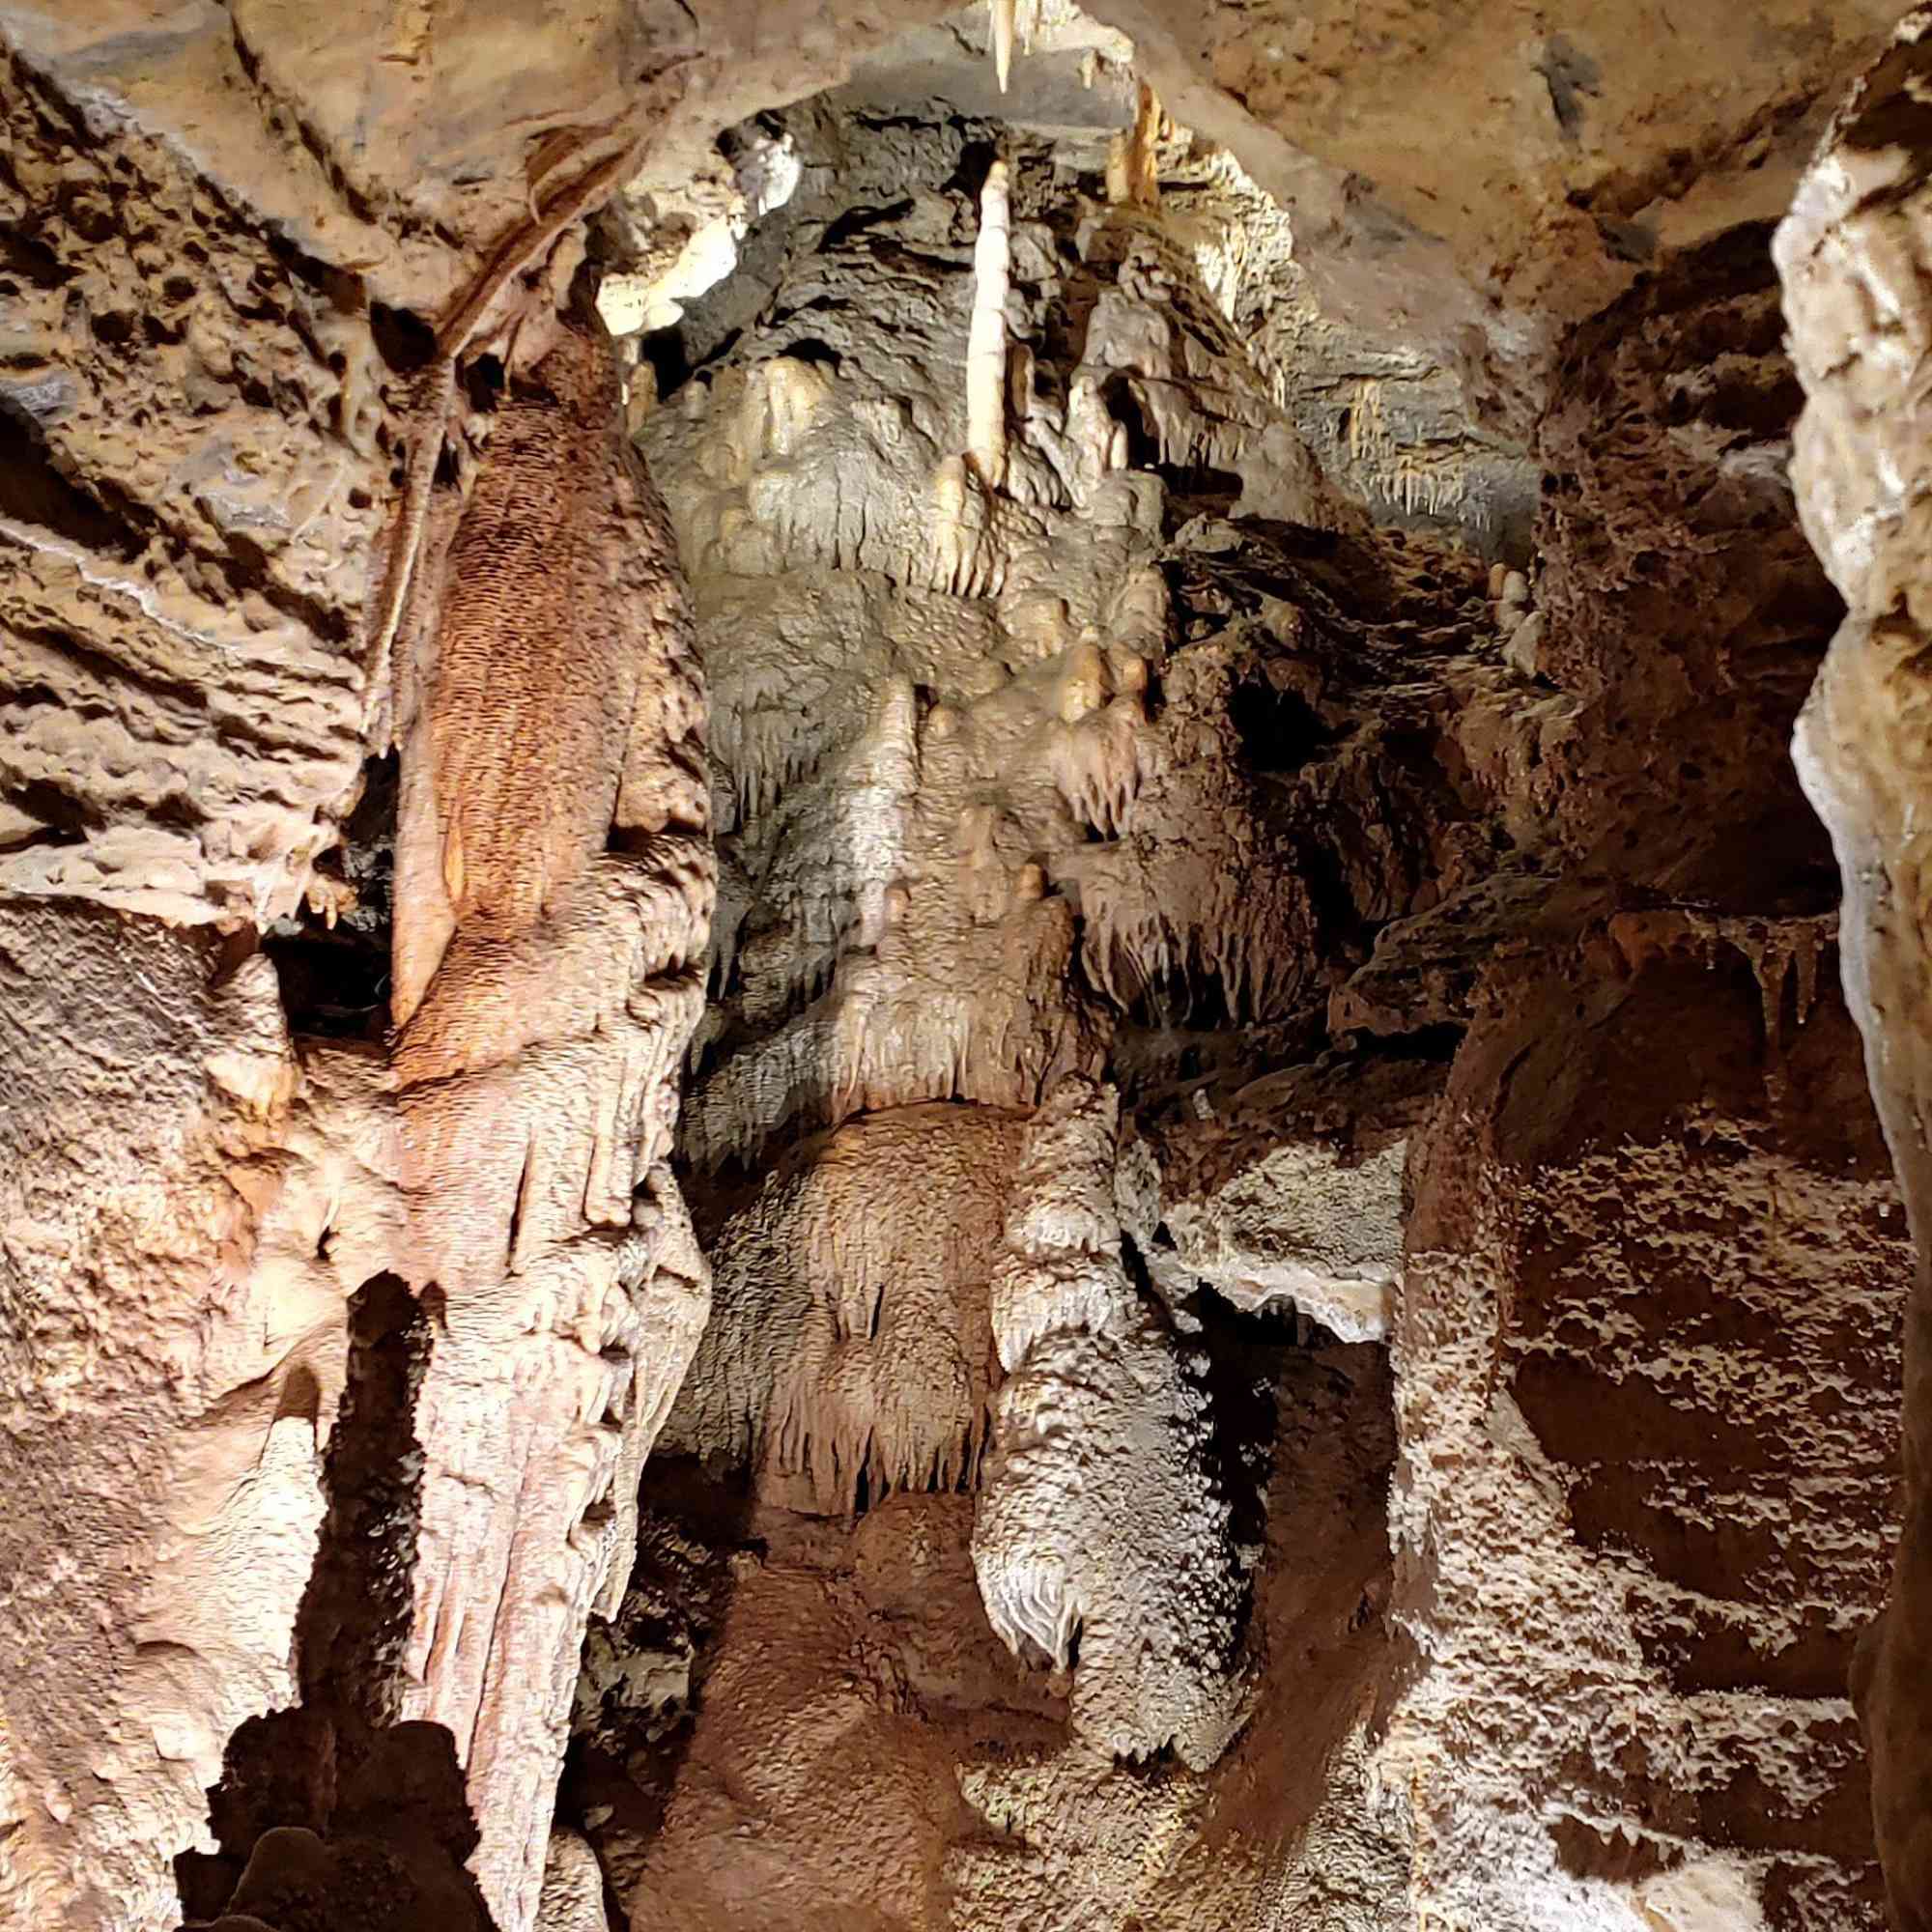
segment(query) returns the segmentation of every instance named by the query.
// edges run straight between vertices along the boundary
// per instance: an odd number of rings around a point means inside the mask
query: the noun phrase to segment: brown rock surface
[[[851,1527],[746,1503],[661,1461],[647,1472],[643,1559],[610,1639],[593,1638],[566,1802],[585,1816],[630,1926],[715,1932],[775,1916],[864,1925],[1261,1926],[1286,1902],[1336,1932],[1401,1924],[1402,1851],[1362,1810],[1363,1729],[1375,1695],[1387,1562],[1380,1509],[1390,1445],[1385,1367],[1376,1349],[1304,1350],[1274,1341],[1250,1353],[1267,1427],[1267,1546],[1256,1577],[1256,1642],[1308,1663],[1307,1680],[1271,1675],[1244,1739],[1205,1777],[1170,1764],[1128,1775],[1068,1742],[1065,1678],[1025,1670],[995,1639],[980,1611],[971,1557],[972,1499],[960,1495],[895,1493]]]
[[[239,21],[231,48],[190,29],[156,47],[120,123],[99,91],[126,45],[92,60],[65,27],[36,62],[9,57],[15,337],[7,663],[10,917],[30,918],[8,1037],[22,1041],[20,1186],[39,1198],[91,1138],[81,1124],[35,1152],[61,1109],[132,1091],[98,1159],[132,1165],[148,1224],[102,1281],[128,1327],[74,1320],[87,1298],[46,1272],[56,1224],[24,1204],[9,1236],[26,1244],[9,1299],[19,1401],[72,1394],[13,1440],[49,1469],[99,1429],[148,1460],[171,1502],[82,1539],[136,1594],[25,1589],[131,1645],[137,1664],[108,1669],[104,1721],[80,1716],[100,1659],[58,1641],[5,1704],[11,1885],[21,1905],[79,1926],[170,1923],[173,1855],[197,1837],[201,1786],[250,1784],[239,1725],[290,1694],[354,1292],[386,1268],[421,1290],[433,1329],[412,1414],[385,1453],[421,1462],[419,1501],[383,1533],[415,1602],[394,1642],[300,1689],[305,1710],[440,1723],[479,1831],[458,1841],[502,1927],[533,1911],[582,1621],[608,1572],[624,1572],[637,1472],[701,1325],[704,1276],[666,1168],[678,1055],[696,1014],[712,875],[688,742],[702,724],[674,568],[621,429],[609,348],[593,330],[547,327],[555,276],[497,303],[486,343],[510,386],[502,440],[485,453],[489,397],[467,404],[418,568],[460,591],[410,603],[400,680],[380,649],[379,533],[409,523],[415,454],[443,440],[408,377],[422,352],[369,289],[405,257],[308,256],[287,240],[291,125],[222,128],[198,161],[170,84],[233,57],[253,88],[273,90]],[[267,923],[311,1024],[355,1015],[393,920],[401,1033],[392,1048],[290,1047],[274,972],[250,936]],[[314,1812],[247,1800],[221,1850],[239,1861],[272,1828],[357,1832],[366,1787]],[[467,807],[487,828],[441,873],[448,922],[416,859],[439,782],[458,856]],[[67,935],[100,954],[43,1021],[23,1001]],[[128,917],[223,924],[225,941],[123,940],[90,899]],[[530,723],[513,739],[474,700],[522,668]],[[344,1839],[297,1859],[308,1893],[352,1884]],[[383,827],[380,766],[392,724],[402,741],[402,831]],[[313,866],[362,795],[378,812],[333,874]],[[490,527],[518,491],[553,515]],[[114,1074],[124,1032],[156,1077]],[[258,215],[228,168],[266,168]],[[581,475],[580,510],[554,504],[556,468]],[[54,1075],[58,1040],[104,1077]],[[235,1892],[258,1917],[272,1859]],[[99,1328],[65,1372],[45,1350]],[[381,185],[333,185],[380,217]],[[82,1461],[78,1495],[115,1492]]]
[[[1418,1160],[1394,1353],[1402,1459],[1391,1509],[1398,1561],[1394,1617],[1417,1650],[1416,1680],[1393,1721],[1383,1762],[1409,1785],[1418,1844],[1412,1885],[1427,1909],[1487,1926],[1624,1925],[1633,1907],[1672,1927],[1701,1888],[1744,1924],[1878,1927],[1882,1921],[1847,1676],[1854,1638],[1880,1597],[1896,1514],[1892,1448],[1907,1239],[1840,1007],[1826,980],[1747,958],[1734,941],[1626,920],[1596,954],[1499,969],[1484,986],[1475,1022]]]

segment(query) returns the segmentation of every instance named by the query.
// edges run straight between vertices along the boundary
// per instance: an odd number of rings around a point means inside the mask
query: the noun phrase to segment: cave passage
[[[745,1932],[777,1924],[905,1932],[1925,1932],[1920,1536],[1911,1210],[1923,1226],[1918,524],[1932,15],[1882,0],[1753,0],[1665,38],[1637,2],[1119,4],[579,6],[505,27],[484,0],[347,1],[326,37],[277,8],[18,5],[0,26],[0,1932]]]

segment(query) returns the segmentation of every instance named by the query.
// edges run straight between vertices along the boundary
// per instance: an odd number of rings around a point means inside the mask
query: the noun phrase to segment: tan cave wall
[[[1280,266],[1254,184],[1171,129],[1156,144],[1157,200],[1122,192],[1132,96],[1052,92],[1053,28],[1037,21],[994,130],[883,99],[873,75],[758,128],[799,164],[793,198],[746,239],[738,284],[691,300],[639,422],[690,568],[711,689],[721,905],[682,1136],[715,1311],[644,1484],[645,1550],[618,1618],[592,1630],[564,1796],[632,1929],[821,1917],[867,1926],[1301,1927],[1873,1928],[1884,1922],[1850,1666],[1894,1536],[1905,1227],[1836,997],[1831,856],[1784,749],[1840,608],[1799,529],[1782,462],[1798,402],[1762,217],[1671,248],[1559,331],[1526,450],[1543,478],[1521,576],[1372,518],[1374,493],[1305,437],[1272,343],[1229,326]],[[997,467],[967,379],[1000,224],[1009,375]],[[965,49],[916,43],[927,83],[968,97]],[[1351,1419],[1346,1481],[1322,1434],[1339,1401]]]
[[[1932,1838],[1923,1793],[1928,1750],[1924,1684],[1927,1618],[1926,1430],[1928,1176],[1924,1107],[1926,937],[1919,807],[1925,780],[1921,648],[1923,410],[1918,396],[1926,337],[1921,281],[1932,132],[1922,101],[1932,22],[1921,8],[1912,12],[1833,121],[1776,241],[1795,357],[1807,393],[1793,469],[1806,530],[1849,609],[1797,733],[1796,755],[1811,798],[1832,831],[1845,885],[1845,991],[1862,1031],[1869,1076],[1911,1217],[1919,1256],[1905,1334],[1905,1518],[1886,1613],[1861,1660],[1860,1705],[1871,1744],[1878,1839],[1895,1923],[1907,1932],[1932,1921]]]
[[[707,36],[582,8],[531,34],[487,7],[354,10],[16,8],[5,22],[7,264],[0,882],[7,926],[5,1288],[8,1662],[0,1693],[0,1916],[7,1923],[154,1928],[180,1922],[176,1855],[200,1847],[187,1889],[206,1911],[311,1885],[333,1898],[358,1858],[387,1861],[401,1903],[529,1923],[587,1607],[627,1573],[637,1471],[702,1324],[706,1276],[665,1166],[712,891],[702,783],[691,778],[703,707],[668,532],[621,435],[615,370],[594,321],[567,320],[576,220],[654,134],[669,150],[691,137],[676,103],[833,71],[849,49],[809,12]],[[399,1794],[454,1779],[448,1819]]]
[[[1833,997],[1831,861],[1782,751],[1840,605],[1800,539],[1782,462],[1796,398],[1766,246],[1804,141],[1891,10],[1740,9],[1678,66],[1610,64],[1634,11],[1594,0],[1558,35],[1522,4],[1221,9],[782,5],[17,1],[0,40],[0,1926],[389,1925],[586,1932],[826,1922],[881,1932],[1227,1928],[1840,1932],[1880,1922],[1847,1663],[1893,1537],[1900,1222]],[[1838,127],[1785,231],[1807,526],[1851,611],[1804,727],[1804,771],[1846,866],[1848,996],[1918,1223],[1910,724],[1918,42],[1908,38]],[[1914,1536],[1864,1684],[1883,1855],[1901,1918],[1918,1908]],[[608,335],[595,285],[651,280],[707,198],[744,213],[739,267],[653,345]],[[1428,72],[1487,77],[1423,122],[1389,104]]]
[[[621,436],[614,367],[593,329],[564,327],[541,358],[506,353],[511,393],[474,490],[439,489],[419,571],[462,589],[412,600],[392,674],[374,615],[383,529],[408,527],[391,487],[409,387],[383,366],[362,284],[274,241],[167,140],[128,134],[18,57],[8,76],[22,352],[10,370],[9,601],[10,965],[10,1380],[19,1497],[44,1496],[44,1515],[9,1513],[20,1619],[5,1710],[9,1910],[76,1926],[175,1923],[173,1856],[206,1835],[207,1798],[240,1721],[300,1693],[380,1726],[427,1718],[445,1729],[483,1836],[472,1866],[502,1925],[526,1920],[541,1872],[547,1810],[587,1605],[625,1554],[638,1467],[702,1321],[704,1275],[663,1166],[712,890],[702,793],[677,778],[701,708],[668,542]],[[331,1682],[299,1617],[329,1489],[322,1459],[344,1383],[348,1296],[388,1270],[418,1289],[432,1330],[399,1450],[418,1466],[412,1512],[376,1526],[415,1595],[391,1682]],[[263,928],[300,946],[299,902],[324,934],[360,910],[347,879],[312,865],[394,732],[407,803],[394,901],[399,1033],[392,1048],[290,1037]],[[562,466],[585,490],[522,553],[489,522],[501,494],[528,492]],[[462,835],[461,802],[517,824],[516,776],[562,767],[576,788],[528,800],[523,819],[550,836],[508,854]],[[414,936],[443,909],[410,869],[416,839],[435,851],[453,916],[434,948]],[[533,617],[576,683],[584,723],[554,708],[558,668],[523,655]],[[320,1772],[311,1808],[276,1822],[327,1828],[333,1797]],[[537,679],[521,727],[499,708],[517,672]],[[515,295],[541,337],[557,291]],[[443,395],[413,432],[441,444]],[[589,588],[622,591],[601,624]],[[499,706],[479,729],[476,691]]]
[[[1490,974],[1444,1105],[1421,1151],[1394,1354],[1400,1460],[1392,1504],[1396,1621],[1417,1649],[1416,1680],[1392,1719],[1385,1761],[1407,1780],[1416,1820],[1416,1886],[1451,1921],[1521,1928],[1638,1923],[1881,1927],[1862,1747],[1845,1690],[1854,1642],[1880,1600],[1894,1529],[1901,1292],[1911,1259],[1901,1212],[1816,932],[1626,914],[1576,959],[1514,962]]]

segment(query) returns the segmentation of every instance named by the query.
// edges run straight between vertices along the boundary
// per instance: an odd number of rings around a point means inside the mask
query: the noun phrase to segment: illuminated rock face
[[[1401,1456],[1392,1501],[1396,1620],[1425,1662],[1383,1749],[1413,1794],[1416,1889],[1444,1911],[1508,1926],[1679,1924],[1700,1886],[1732,1902],[1728,1923],[1879,1925],[1864,1768],[1846,1685],[1854,1639],[1881,1596],[1894,1518],[1899,1325],[1910,1246],[1835,990],[1691,929],[1634,937],[1607,960],[1498,971],[1452,1076],[1444,1112],[1420,1144],[1394,1352]]]
[[[1888,1606],[1861,1658],[1857,1695],[1870,1744],[1877,1830],[1894,1922],[1905,1929],[1932,1924],[1932,1830],[1923,1794],[1929,1737],[1922,1688],[1928,1616],[1925,1445],[1932,1413],[1924,1386],[1929,1177],[1922,1098],[1926,1082],[1925,926],[1920,801],[1925,788],[1921,499],[1926,428],[1918,374],[1925,362],[1925,303],[1919,282],[1932,139],[1921,101],[1932,20],[1916,9],[1836,118],[1776,239],[1794,355],[1807,394],[1792,467],[1806,531],[1849,608],[1797,732],[1796,758],[1808,792],[1832,833],[1844,882],[1845,990],[1863,1034],[1866,1065],[1917,1240],[1918,1260],[1905,1329],[1905,1521]]]
[[[1898,1390],[1918,1432],[1906,1226],[1838,997],[1833,842],[1844,871],[1846,980],[1906,1202],[1922,1227],[1916,861],[1922,20],[1911,22],[1820,149],[1778,242],[1794,353],[1784,351],[1769,241],[1808,144],[1892,10],[1762,4],[1662,61],[1634,0],[1572,9],[1133,4],[561,6],[515,22],[486,0],[181,6],[17,4],[0,36],[0,1923],[122,1932],[193,1924],[721,1932],[790,1921],[890,1931],[1842,1931],[1925,1921],[1918,1461],[1908,1455],[1893,1607],[1854,1673],[1899,1523]],[[1846,605],[1791,768],[1783,746]]]
[[[203,1845],[188,1905],[260,1910],[278,1884],[337,1897],[373,1827],[372,1764],[408,1783],[440,1756],[473,1825],[432,1845],[418,1904],[460,1894],[503,1926],[530,1922],[585,1618],[599,1594],[614,1609],[628,1570],[638,1473],[704,1322],[707,1279],[668,1167],[682,1049],[698,1014],[713,881],[701,760],[702,696],[669,530],[625,438],[610,341],[559,305],[571,260],[450,325],[451,346],[492,355],[502,385],[449,412],[420,348],[347,272],[291,250],[176,144],[99,121],[24,57],[10,79],[26,291],[9,515],[9,1358],[21,1514],[9,1518],[21,1625],[4,1707],[8,1913],[84,1927],[177,1923],[176,1853]],[[390,479],[448,444],[418,525]],[[43,1543],[67,1468],[83,1565]],[[417,534],[408,601],[384,597],[405,549],[384,529]],[[248,1723],[270,1710],[306,1730],[258,1750]],[[549,203],[511,252],[544,270]],[[300,1789],[264,1789],[280,1759],[308,1755]],[[376,1283],[403,1299],[365,1336]],[[348,1515],[367,1561],[336,1565]],[[363,1369],[400,1348],[407,1374]]]

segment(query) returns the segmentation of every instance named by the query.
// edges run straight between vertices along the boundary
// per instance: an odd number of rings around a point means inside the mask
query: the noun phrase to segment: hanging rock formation
[[[435,1299],[437,1331],[416,1409],[424,1483],[404,1713],[449,1728],[479,1821],[540,1819],[556,1775],[583,1620],[594,1601],[614,1609],[629,1548],[637,1477],[696,1343],[706,1311],[705,1273],[668,1166],[679,1057],[698,1015],[712,886],[704,794],[696,773],[703,708],[668,528],[623,440],[614,364],[598,328],[567,322],[526,374],[515,364],[449,548],[435,636],[425,628],[398,707],[402,741],[393,1008],[412,1281]],[[548,1836],[532,1830],[517,1843],[487,1838],[474,1867],[502,1920],[528,1915]],[[545,1659],[557,1661],[539,1695],[529,1679]]]
[[[930,1105],[885,1110],[803,1141],[760,1181],[755,1202],[734,1213],[707,1243],[716,1276],[715,1312],[662,1441],[665,1450],[724,1459],[755,1470],[760,1492],[810,1511],[840,1515],[898,1490],[951,1491],[973,1480],[985,1451],[997,1366],[989,1319],[989,1287],[1000,1258],[1001,1200],[1020,1144],[1020,1120],[993,1109]]]
[[[1125,1272],[1115,1195],[1118,1101],[1112,1092],[1070,1077],[1047,1095],[1028,1127],[992,1292],[992,1327],[1003,1369],[992,1451],[975,1524],[972,1554],[992,1629],[1018,1655],[1038,1654],[1063,1670],[1080,1654],[1069,1718],[1075,1735],[1118,1758],[1144,1759],[1171,1747],[1197,1772],[1218,1759],[1245,1715],[1238,1641],[1247,1584],[1232,1544],[1232,1512],[1209,1471],[1212,1429],[1208,1399],[1156,1311],[1143,1303]]]
[[[1885,1566],[1903,1234],[1833,1000],[1827,852],[1781,751],[1837,608],[1798,532],[1780,461],[1796,398],[1762,224],[1686,247],[1561,335],[1548,398],[1513,461],[1547,469],[1529,572],[1371,529],[1360,475],[1328,475],[1298,434],[1271,343],[1228,332],[1245,264],[1279,264],[1260,190],[1123,93],[1092,101],[1096,128],[1004,132],[1007,277],[1004,487],[970,453],[988,156],[956,123],[880,113],[867,76],[784,125],[800,188],[746,254],[759,280],[687,311],[679,336],[698,355],[641,427],[691,564],[712,689],[724,907],[684,1138],[719,1273],[719,1311],[667,1438],[706,1464],[645,1477],[687,1555],[648,1566],[587,1683],[573,1789],[633,1925],[733,1923],[730,1845],[769,1838],[769,1909],[871,1912],[885,1924],[1247,1924],[1542,1923],[1876,1925],[1879,1888],[1845,1672]],[[1291,1414],[1249,1406],[1266,1349],[1328,1349],[1393,1343],[1394,1562],[1349,1612],[1386,1662],[1305,1729],[1268,1701],[1300,1694],[1281,1596],[1304,1565],[1347,1571],[1354,1521],[1292,1555],[1262,1510],[1310,1453]],[[970,1549],[986,1619],[1014,1659],[955,1677],[837,1580],[875,1520],[958,1573]],[[906,1788],[890,1837],[790,1824],[798,1700],[867,1766],[952,1759],[968,1813]],[[770,1647],[785,1615],[869,1658],[859,1683],[781,1684]],[[1320,1795],[1247,1821],[1256,1726],[1274,1722]],[[990,1296],[957,1291],[915,1363],[896,1304],[924,1302],[934,1238]],[[1214,1881],[1136,1852],[1240,1817],[1241,1852]],[[1045,1704],[1010,1760],[986,1743],[985,1702],[1014,1664]],[[1107,197],[1108,154],[1152,126],[1159,198]],[[1763,1382],[1816,1424],[1776,1446],[1725,1393]],[[1674,1263],[1688,1202],[1722,1200],[1694,1235],[1716,1285],[1695,1300]],[[871,1861],[952,1878],[944,1907],[874,1886]],[[985,1412],[978,1363],[999,1356],[984,1456],[933,1457]],[[923,1438],[878,1377],[943,1391]],[[1667,755],[1690,810],[1658,815],[1638,802]],[[1663,1058],[1682,1087],[1583,1104]],[[678,1688],[626,1720],[625,1682]],[[1762,1204],[1803,1201],[1794,1248]]]

